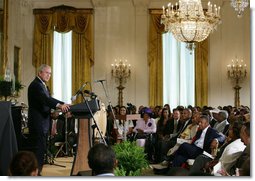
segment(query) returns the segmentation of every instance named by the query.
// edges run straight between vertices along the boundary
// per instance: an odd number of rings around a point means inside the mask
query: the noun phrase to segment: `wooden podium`
[[[91,170],[89,167],[87,157],[89,151],[92,145],[92,131],[91,127],[93,120],[91,115],[85,103],[80,103],[82,104],[78,104],[71,106],[70,105],[70,110],[75,118],[78,118],[78,136],[77,147],[75,156],[70,175],[76,175],[81,171],[87,171]],[[97,111],[99,110],[99,101],[96,99],[94,99],[88,102],[89,105],[93,114]]]
[[[89,119],[79,119],[78,126],[79,124],[78,135],[77,148],[76,153],[73,164],[71,172],[71,175],[76,175],[81,171],[86,171],[91,170],[89,167],[87,159],[88,152],[92,145],[91,132],[90,125],[91,127],[91,120]]]

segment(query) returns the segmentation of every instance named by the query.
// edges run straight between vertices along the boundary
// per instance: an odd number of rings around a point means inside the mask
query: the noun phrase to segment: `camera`
[[[128,114],[134,114],[132,113],[136,111],[136,107],[130,103],[127,103],[127,106]]]

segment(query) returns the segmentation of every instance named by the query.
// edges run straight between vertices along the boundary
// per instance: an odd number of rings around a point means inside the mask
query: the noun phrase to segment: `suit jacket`
[[[210,145],[213,139],[218,139],[219,143],[224,143],[225,139],[225,136],[221,134],[214,129],[210,127],[209,126],[205,135],[204,141],[203,150],[209,153],[211,153]],[[195,141],[199,139],[201,135],[203,130],[198,130],[200,131],[197,131],[195,138],[193,142],[193,145]]]
[[[29,106],[28,115],[28,125],[30,133],[35,132],[40,132],[47,133],[49,129],[50,121],[50,111],[51,109],[55,109],[58,103],[62,104],[64,103],[60,101],[51,97],[49,92],[41,80],[37,77],[31,82],[31,83],[28,88],[28,102]]]
[[[173,138],[177,138],[178,135],[180,130],[181,130],[181,129],[183,125],[182,121],[180,120],[178,121],[177,128],[177,132],[174,134],[173,135],[174,127],[174,119],[173,118],[170,120],[169,129],[170,134],[173,134],[172,136]]]

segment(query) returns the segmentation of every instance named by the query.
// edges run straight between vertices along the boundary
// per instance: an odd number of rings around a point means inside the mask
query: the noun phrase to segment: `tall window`
[[[67,33],[59,33],[55,31],[54,32],[53,54],[53,97],[60,100],[64,101],[66,103],[71,103],[72,89],[72,60],[72,31],[71,31]]]
[[[163,100],[164,104],[168,103],[172,109],[177,107],[179,105],[186,106],[190,105],[194,106],[195,102],[195,78],[194,55],[194,51],[190,52],[185,46],[187,45],[184,43],[182,43],[176,40],[171,33],[166,33],[162,35],[163,41],[163,86],[164,84],[163,92],[164,96]]]

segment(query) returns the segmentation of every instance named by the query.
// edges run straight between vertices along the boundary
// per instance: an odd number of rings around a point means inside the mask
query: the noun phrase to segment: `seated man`
[[[190,172],[198,172],[206,169],[210,174],[213,166],[217,164],[219,162],[221,162],[222,168],[223,169],[228,172],[242,152],[244,150],[245,146],[241,141],[240,136],[240,132],[242,125],[240,122],[236,121],[230,127],[228,136],[224,144],[221,146],[217,155],[213,155],[211,152],[211,154],[216,157],[211,161],[209,157],[204,155],[200,155],[196,158],[194,163],[190,170]]]
[[[214,114],[214,118],[218,121],[214,124],[213,128],[217,130],[217,131],[222,133],[226,135],[227,131],[228,131],[229,123],[227,119],[228,119],[228,112],[224,110],[220,110],[218,114]]]
[[[88,162],[89,166],[92,170],[93,175],[100,176],[114,176],[114,167],[115,167],[117,163],[115,153],[112,149],[111,147],[107,146],[102,143],[100,143],[95,145],[89,150],[87,158],[88,158]]]
[[[175,146],[170,149],[167,154],[167,156],[169,156],[173,154],[174,154],[174,153],[180,146],[183,142],[191,143],[192,142],[192,138],[195,136],[199,126],[198,125],[200,119],[201,113],[199,112],[197,112],[193,114],[192,119],[192,123],[188,125],[186,129],[180,134],[179,138],[180,142],[178,142],[178,138],[177,137],[177,142]]]
[[[199,125],[199,130],[196,135],[192,143],[183,143],[176,152],[175,151],[174,158],[172,164],[173,167],[179,167],[189,159],[193,159],[205,151],[209,153],[210,153],[211,149],[210,147],[211,143],[214,139],[218,139],[219,143],[223,143],[225,139],[225,135],[220,134],[214,129],[210,127],[209,122],[209,117],[204,115],[203,114],[200,118]]]

